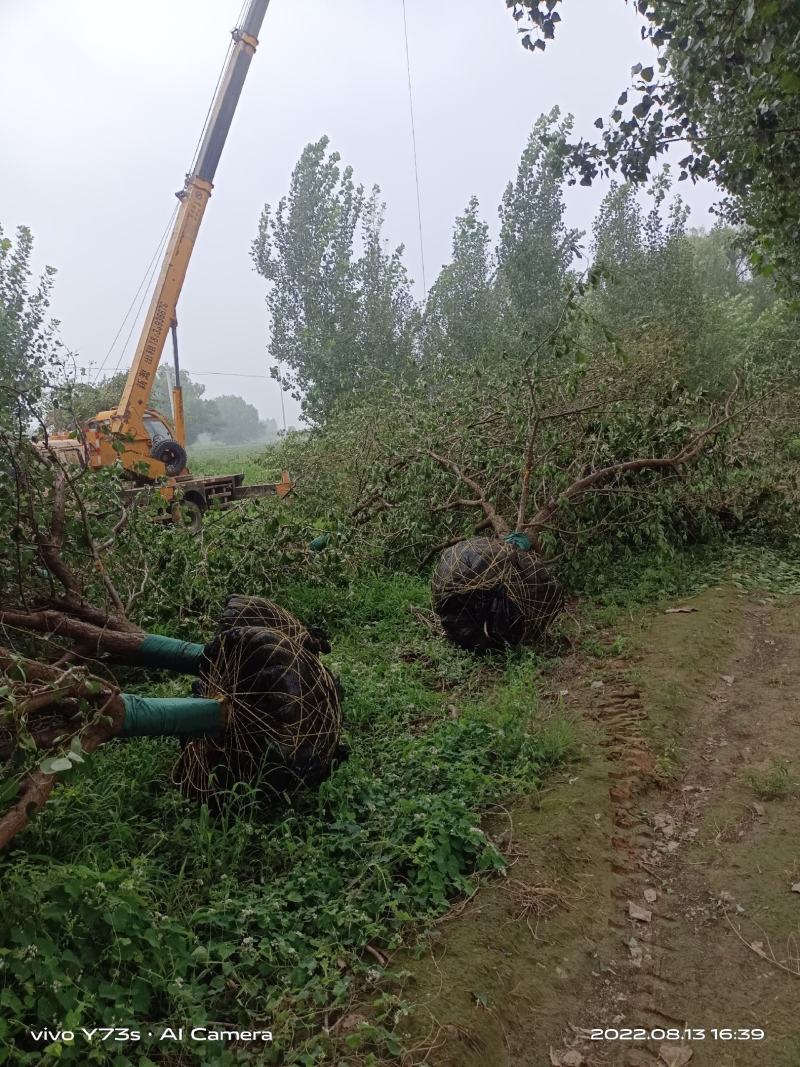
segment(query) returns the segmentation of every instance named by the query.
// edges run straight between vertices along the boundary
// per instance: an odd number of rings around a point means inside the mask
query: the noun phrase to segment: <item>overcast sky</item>
[[[53,307],[65,341],[84,365],[103,361],[175,205],[198,138],[242,0],[0,0],[0,224],[8,231],[23,223],[33,228],[39,263],[58,267]],[[362,183],[380,185],[388,206],[386,232],[393,244],[403,242],[418,296],[422,291],[401,0],[272,0],[217,176],[178,309],[183,366],[206,385],[208,396],[234,391],[256,405],[262,415],[280,418],[280,388],[269,379],[264,281],[252,271],[249,250],[263,203],[275,203],[287,190],[290,172],[305,144],[326,134]],[[406,0],[418,142],[425,260],[429,287],[449,253],[452,222],[474,192],[494,229],[499,200],[537,115],[556,104],[576,116],[576,132],[590,135],[595,117],[608,114],[634,63],[653,52],[639,40],[640,21],[624,0],[568,0],[559,37],[544,54],[523,51],[503,0]],[[569,190],[569,223],[588,230],[603,189]],[[694,225],[708,225],[712,190],[683,183]],[[118,366],[128,367],[136,331]],[[296,421],[296,405],[287,397],[288,421]],[[105,366],[115,370],[119,345]]]

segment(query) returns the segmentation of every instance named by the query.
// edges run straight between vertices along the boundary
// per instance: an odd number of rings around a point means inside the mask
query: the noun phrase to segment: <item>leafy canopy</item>
[[[380,381],[406,378],[412,367],[412,342],[416,312],[400,247],[388,252],[382,233],[384,210],[377,185],[368,193],[353,181],[352,167],[340,168],[340,154],[328,151],[327,136],[306,147],[293,172],[289,192],[274,209],[265,205],[251,253],[257,270],[269,284],[267,299],[271,327],[270,354],[274,361],[271,374],[301,402],[307,419],[319,421],[354,393]]]
[[[675,142],[687,145],[688,153],[681,159],[679,179],[711,178],[728,194],[720,209],[727,223],[747,228],[755,267],[778,276],[793,291],[800,289],[800,188],[796,179],[800,166],[800,5],[791,0],[636,0],[636,8],[643,18],[642,37],[657,49],[654,64],[633,66],[631,87],[621,94],[607,124],[599,118],[595,125],[603,131],[599,145],[582,139],[570,146],[570,165],[583,184],[589,185],[597,176],[618,170],[626,180],[642,183],[655,163]],[[505,0],[520,28],[524,47],[542,50],[555,35],[561,0]]]

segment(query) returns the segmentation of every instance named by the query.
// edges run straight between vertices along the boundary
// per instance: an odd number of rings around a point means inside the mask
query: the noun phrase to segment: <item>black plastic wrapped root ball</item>
[[[262,597],[234,594],[228,597],[217,625],[216,635],[234,627],[260,627],[274,630],[307,647],[312,652],[329,652],[331,648],[327,635],[317,628],[305,626],[299,619],[286,609],[272,601]]]
[[[219,737],[194,739],[184,746],[174,777],[185,795],[217,807],[239,782],[253,783],[264,797],[272,798],[317,785],[328,776],[339,753],[341,710],[338,688],[334,678],[307,645],[273,629],[238,626],[221,631],[206,647],[202,672],[203,690],[208,697],[225,699],[225,729]]]
[[[541,637],[563,608],[563,595],[560,585],[531,553],[506,542],[491,538],[470,538],[446,549],[439,558],[432,580],[433,606],[449,639],[462,648],[472,651],[486,651],[530,643]]]

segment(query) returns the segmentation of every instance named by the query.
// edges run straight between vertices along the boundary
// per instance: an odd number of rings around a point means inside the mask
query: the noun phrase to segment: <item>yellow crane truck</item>
[[[258,35],[270,0],[251,0],[240,25],[232,31],[233,43],[205,125],[195,162],[177,196],[180,202],[154,291],[120,401],[114,410],[99,412],[82,427],[79,438],[65,434],[50,434],[48,446],[68,459],[95,469],[121,464],[140,488],[156,482],[173,518],[194,531],[202,525],[202,516],[211,503],[227,508],[236,500],[272,495],[285,496],[293,486],[286,471],[278,483],[244,486],[242,474],[195,478],[188,472],[183,403],[178,355],[176,307],[212,188],[214,176],[258,39]],[[175,382],[172,391],[172,422],[148,406],[157,370],[170,332],[172,330]]]

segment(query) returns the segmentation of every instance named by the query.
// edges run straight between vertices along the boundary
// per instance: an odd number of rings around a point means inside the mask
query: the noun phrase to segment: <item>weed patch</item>
[[[757,797],[763,800],[772,800],[785,799],[793,794],[795,786],[787,764],[783,763],[774,763],[764,771],[749,771],[746,776],[747,780]]]

